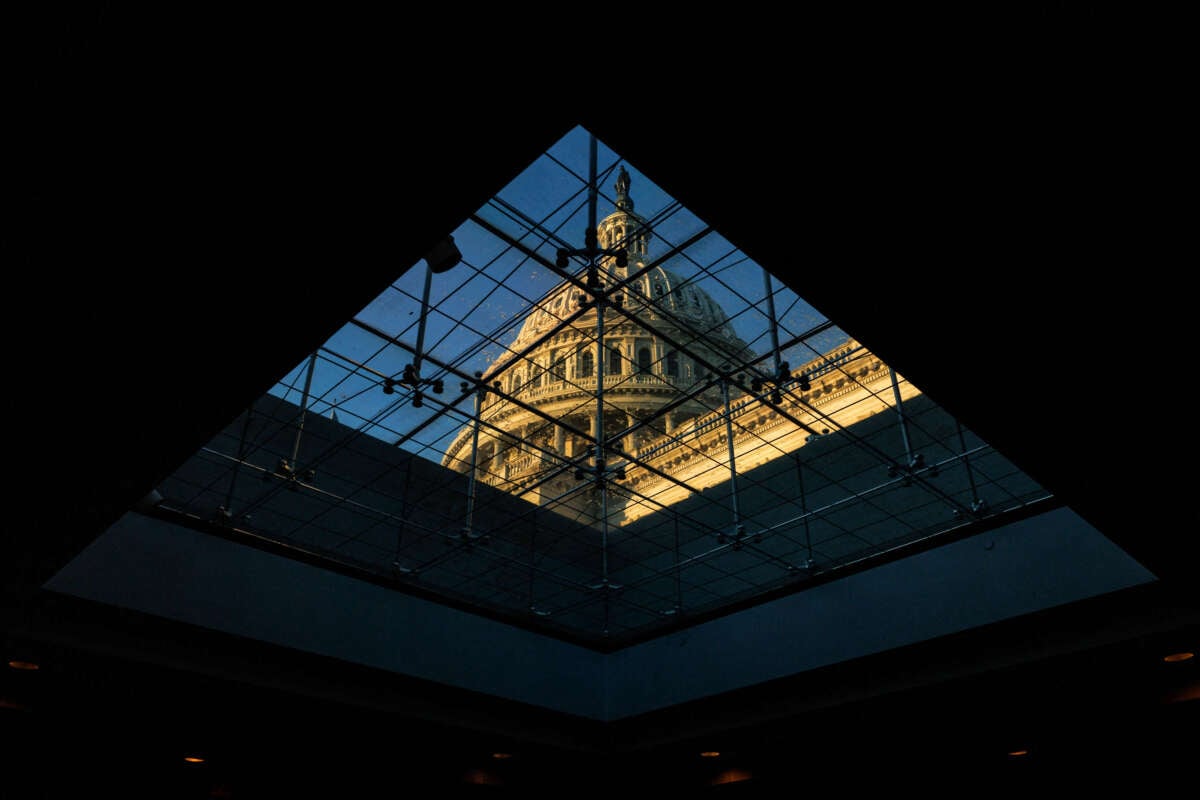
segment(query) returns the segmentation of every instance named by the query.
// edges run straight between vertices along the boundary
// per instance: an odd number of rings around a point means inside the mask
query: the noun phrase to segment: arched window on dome
[[[671,349],[666,356],[666,374],[671,377],[679,377],[679,360],[677,352]]]
[[[651,355],[649,347],[640,347],[637,352],[637,358],[638,372],[643,373],[649,373],[651,365]]]
[[[607,374],[618,375],[622,373],[621,358],[620,349],[614,346],[609,349],[609,355],[607,369]]]
[[[590,350],[584,350],[580,356],[579,369],[579,377],[584,378],[589,378],[594,376],[594,358]]]

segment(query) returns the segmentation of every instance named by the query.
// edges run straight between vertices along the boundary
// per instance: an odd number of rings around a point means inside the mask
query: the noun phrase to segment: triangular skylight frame
[[[161,485],[157,514],[203,530],[597,649],[611,650],[802,589],[1032,513],[1052,500],[1047,492],[794,293],[581,128],[572,131],[447,237],[446,246],[400,274],[397,281]],[[590,313],[600,324],[627,325],[658,348],[649,362],[629,359],[629,385],[592,382],[591,399],[603,411],[592,418],[607,431],[598,467],[593,434],[548,411],[525,382],[515,386],[490,366],[509,358],[515,372]],[[579,509],[554,500],[539,505],[519,500],[482,466],[474,440],[465,476],[442,465],[449,442],[477,429],[501,442],[513,412],[539,421],[534,437],[563,433],[587,445],[581,450],[520,435],[517,448],[545,473],[530,473],[534,491],[568,476],[606,499],[624,493],[656,511],[623,522],[605,513],[581,519]],[[633,196],[656,211],[644,219],[653,242],[641,264],[626,248],[635,232],[591,246],[586,233]],[[738,305],[727,327],[756,353],[733,364],[738,347],[691,328],[673,304],[717,295],[717,308],[690,318],[721,321],[722,297]],[[612,401],[613,392],[641,391],[662,405],[609,434],[610,419],[642,407]],[[661,296],[639,280],[668,268],[685,277]],[[542,311],[553,314],[549,327],[511,350],[518,331]],[[588,392],[585,375],[563,372],[562,393]],[[674,381],[665,345],[693,371]],[[633,181],[629,195],[606,190],[627,169]],[[565,309],[546,308],[558,291],[584,303]],[[664,410],[706,413],[666,426]],[[851,395],[874,408],[821,405]],[[781,439],[754,433],[760,426],[789,429]],[[544,190],[541,171],[558,176],[557,191]],[[496,445],[491,453],[508,465],[520,460]],[[812,528],[819,523],[833,533],[815,542]],[[624,248],[627,265],[620,274],[614,264]],[[745,321],[755,315],[769,324],[761,330]],[[672,447],[680,462],[662,466]],[[711,445],[725,436],[725,457]],[[522,308],[491,300],[502,294]],[[599,374],[605,351],[592,360]]]

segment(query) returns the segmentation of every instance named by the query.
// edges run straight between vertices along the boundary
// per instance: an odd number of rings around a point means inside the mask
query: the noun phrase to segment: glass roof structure
[[[797,293],[800,264],[758,264],[594,137],[579,127],[557,142],[416,264],[399,264],[392,284],[159,486],[156,513],[206,531],[597,649],[615,649],[998,524],[1052,499],[1038,484]]]

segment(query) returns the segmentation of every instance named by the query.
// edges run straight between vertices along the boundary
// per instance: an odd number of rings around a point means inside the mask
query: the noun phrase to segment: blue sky
[[[452,232],[464,262],[447,272],[433,275],[423,351],[441,360],[455,363],[468,374],[486,369],[514,339],[524,315],[535,301],[560,283],[559,276],[520,253],[473,221],[467,220]],[[587,191],[590,134],[577,127],[496,194],[477,214],[553,262],[558,246],[581,247],[588,222]],[[694,279],[731,316],[734,329],[758,354],[770,351],[763,270],[716,230],[665,264],[683,279]],[[354,368],[351,362],[325,352],[320,355],[313,377],[311,408],[326,416],[337,406],[339,421],[356,427],[373,418],[380,422],[368,432],[390,441],[435,413],[436,403],[419,410],[399,401],[404,392],[385,396],[378,388],[379,375]],[[631,176],[631,194],[638,214],[655,222],[649,256],[656,257],[704,229],[707,224],[683,208],[632,163],[625,162],[600,142],[597,148],[597,172],[601,176],[596,216],[598,222],[614,210],[614,183],[618,165],[623,164]],[[413,265],[397,264],[397,281],[355,317],[407,343],[415,345],[426,266],[423,260]],[[349,324],[327,342],[328,350],[386,375],[398,375],[413,356],[404,349],[386,346],[377,338]],[[825,319],[777,280],[773,281],[781,342]],[[404,446],[414,450],[443,447],[465,421],[471,404],[466,402]],[[298,403],[308,366],[307,359],[282,379],[272,392]],[[794,367],[814,355],[806,346],[783,355]],[[458,397],[459,378],[449,376],[441,401]],[[820,346],[831,347],[845,337],[838,332],[823,336]],[[433,461],[441,458],[438,452],[425,452]],[[791,274],[797,265],[780,265]]]

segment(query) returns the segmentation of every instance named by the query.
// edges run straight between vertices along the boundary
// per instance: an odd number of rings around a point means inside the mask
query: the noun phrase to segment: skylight
[[[810,264],[759,265],[588,132],[577,127],[452,232],[441,249],[414,265],[398,264],[396,281],[161,485],[158,513],[179,517],[212,531],[584,644],[609,649],[809,585],[1009,517],[1050,497],[1045,490],[801,297],[792,276]]]

